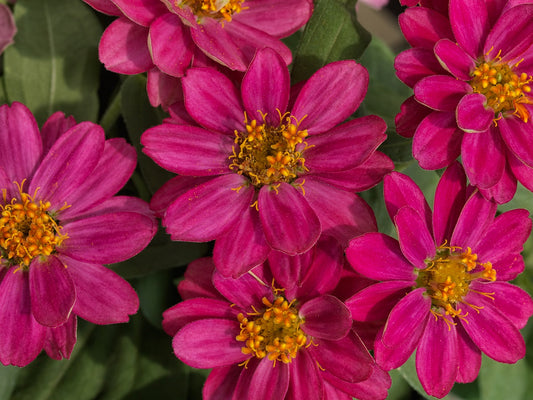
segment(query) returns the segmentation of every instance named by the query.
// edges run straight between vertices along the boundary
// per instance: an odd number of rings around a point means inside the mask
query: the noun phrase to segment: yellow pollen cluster
[[[288,113],[280,117],[280,123],[276,128],[265,124],[258,124],[256,120],[248,122],[245,114],[246,132],[235,131],[235,144],[233,148],[233,154],[229,157],[232,162],[229,168],[242,175],[248,176],[256,187],[283,182],[291,182],[302,172],[307,171],[302,153],[308,146],[304,140],[308,135],[307,130],[302,130],[298,128],[300,122]]]
[[[41,201],[35,202],[31,196],[20,190],[20,200],[14,198],[6,205],[6,192],[4,191],[4,205],[0,205],[1,212],[0,225],[0,259],[6,266],[17,265],[26,269],[34,258],[40,256],[49,256],[68,236],[60,232],[61,228],[47,211],[50,207],[50,203]]]
[[[258,312],[247,314],[254,316],[254,319],[247,318],[242,313],[237,316],[240,323],[241,332],[236,338],[237,341],[246,342],[241,351],[245,354],[251,354],[260,359],[266,357],[273,362],[280,361],[284,363],[290,363],[292,359],[296,357],[298,350],[307,344],[307,338],[299,326],[304,322],[298,315],[297,311],[293,306],[293,302],[289,303],[283,296],[278,296],[272,304],[268,299],[264,298],[261,300],[267,308],[262,314]]]
[[[482,94],[486,97],[486,105],[494,110],[495,116],[495,121],[500,118],[497,114],[502,113],[510,112],[526,123],[529,121],[530,116],[525,104],[533,104],[532,98],[530,97],[531,89],[530,83],[533,81],[533,77],[529,76],[525,73],[518,74],[513,71],[519,64],[509,65],[501,61],[499,57],[494,60],[481,62],[472,73],[472,78],[470,82],[474,92]]]
[[[458,307],[461,302],[477,311],[481,308],[465,302],[464,298],[471,289],[469,288],[471,280],[482,279],[495,282],[496,273],[490,262],[480,263],[477,259],[477,254],[473,253],[469,247],[464,251],[459,247],[450,247],[445,244],[437,248],[436,256],[431,260],[426,261],[427,268],[419,272],[417,280],[417,287],[425,287],[432,301],[432,311],[435,316],[441,316],[448,315],[452,317],[465,318],[468,314]],[[491,298],[491,293],[479,293]]]
[[[219,20],[223,19],[229,22],[232,20],[232,16],[242,11],[242,4],[245,0],[185,0],[181,3],[190,7],[194,14],[198,17],[207,17]]]

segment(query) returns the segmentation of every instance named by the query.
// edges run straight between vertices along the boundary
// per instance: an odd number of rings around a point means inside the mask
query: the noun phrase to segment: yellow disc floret
[[[0,261],[7,266],[17,265],[21,268],[26,269],[35,257],[51,255],[62,242],[66,239],[67,235],[61,233],[61,227],[48,211],[51,206],[50,202],[36,201],[19,187],[19,198],[13,198],[10,202],[6,202],[6,193],[4,189],[4,205],[0,205],[1,216],[0,221]]]
[[[296,357],[299,349],[307,344],[307,337],[304,332],[300,329],[300,325],[304,322],[298,314],[297,309],[282,296],[279,296],[272,302],[265,298],[262,299],[263,304],[267,307],[265,311],[261,313],[257,312],[251,313],[246,317],[241,313],[238,315],[241,331],[236,340],[245,343],[241,350],[245,354],[250,354],[260,359],[266,357],[273,362],[280,361],[284,363],[290,363],[292,359]]]
[[[233,15],[239,13],[243,9],[242,4],[245,0],[184,0],[180,3],[189,7],[190,7],[194,14],[201,19],[202,17],[206,17],[220,20],[231,21]]]
[[[229,157],[231,161],[230,169],[249,178],[256,187],[283,182],[291,182],[301,173],[307,171],[303,152],[307,148],[307,144],[304,140],[308,135],[307,130],[300,130],[298,121],[288,113],[280,117],[280,124],[274,127],[264,123],[260,124],[255,120],[248,122],[245,114],[245,132],[235,131],[235,144],[233,148],[233,154]]]
[[[528,75],[524,72],[520,73],[514,72],[520,63],[512,65],[502,62],[498,55],[495,59],[488,61],[481,61],[476,68],[471,74],[472,78],[469,82],[475,93],[479,93],[484,95],[486,99],[486,106],[492,108],[495,114],[495,121],[500,118],[499,114],[511,113],[527,123],[530,117],[529,112],[525,106],[527,104],[533,104],[533,100],[530,95],[531,91],[531,84],[533,77]]]
[[[448,315],[452,317],[464,318],[468,315],[460,307],[460,302],[478,310],[480,308],[465,302],[464,298],[470,290],[470,282],[476,279],[492,281],[496,280],[496,273],[490,262],[480,263],[477,258],[477,254],[473,253],[469,247],[464,251],[459,247],[450,247],[445,245],[438,246],[435,258],[426,262],[427,268],[419,272],[417,280],[417,287],[425,287],[432,302],[432,311],[435,316],[441,316]],[[492,294],[477,292],[490,297]]]

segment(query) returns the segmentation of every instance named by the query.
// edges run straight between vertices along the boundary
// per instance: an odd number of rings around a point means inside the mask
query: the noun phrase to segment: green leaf
[[[528,398],[526,395],[529,381],[531,380],[530,370],[525,359],[520,360],[515,364],[505,364],[497,362],[483,355],[482,365],[478,378],[480,390],[480,398],[484,400],[499,400],[503,399],[510,400],[520,400]]]
[[[0,365],[0,399],[9,399],[15,387],[19,374],[22,370],[20,368],[12,366],[4,366]]]
[[[121,89],[121,103],[122,113],[126,126],[129,138],[137,150],[139,166],[146,184],[152,194],[164,183],[175,175],[160,167],[142,152],[142,147],[140,143],[141,136],[144,131],[153,126],[161,124],[163,119],[163,115],[162,111],[151,106],[148,99],[146,91],[146,78],[142,75],[135,75],[127,78],[124,82]]]
[[[98,110],[98,99],[97,94],[100,64],[98,60],[97,48],[102,29],[93,12],[84,3],[77,1],[51,0],[26,0],[17,3],[14,15],[18,31],[15,45],[8,47],[4,55],[4,74],[8,102],[19,101],[27,105],[41,125],[53,112],[60,110],[75,117],[77,121],[87,120],[96,121]]]
[[[306,26],[298,48],[293,57],[292,76],[292,81],[297,82],[307,79],[320,68],[333,61],[358,58],[366,48],[370,40],[370,35],[357,21],[355,13],[355,6],[356,0],[315,0],[314,5],[314,12]]]

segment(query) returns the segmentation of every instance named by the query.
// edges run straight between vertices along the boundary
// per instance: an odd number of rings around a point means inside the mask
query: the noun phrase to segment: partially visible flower
[[[0,4],[0,54],[4,51],[6,47],[13,43],[13,39],[17,31],[14,19],[10,9],[6,4]]]
[[[143,151],[164,168],[181,175],[167,182],[153,197],[151,207],[163,217],[163,224],[174,240],[197,242],[215,240],[214,262],[224,275],[239,276],[265,260],[271,248],[293,255],[303,253],[313,246],[323,231],[345,243],[356,235],[377,229],[372,211],[368,205],[352,192],[364,190],[378,183],[393,167],[391,160],[375,149],[385,140],[386,123],[378,116],[367,116],[354,119],[339,125],[357,109],[367,90],[368,74],[364,67],[352,61],[339,61],[321,68],[301,88],[296,97],[289,99],[291,90],[288,70],[282,58],[270,48],[258,51],[238,90],[227,77],[213,69],[191,69],[183,80],[186,108],[197,126],[165,124],[148,129],[142,136]]]
[[[379,10],[383,8],[384,6],[388,4],[389,0],[359,0],[356,4],[356,10],[360,3],[363,3],[374,9]]]
[[[341,301],[330,294],[338,282],[344,258],[341,246],[333,238],[324,237],[308,253],[292,257],[272,251],[267,262],[237,279],[225,278],[215,270],[212,259],[204,258],[191,263],[178,289],[184,301],[164,312],[163,326],[166,332],[174,337],[173,346],[176,356],[184,362],[196,368],[213,368],[203,388],[204,400],[248,399],[252,400],[273,399],[287,400],[350,399],[354,396],[361,400],[385,398],[391,382],[389,376],[377,365],[353,330],[349,311]]]
[[[398,241],[381,233],[368,233],[352,240],[346,252],[348,260],[356,271],[368,277],[383,282],[367,287],[346,301],[354,319],[360,321],[374,321],[386,318],[386,324],[376,339],[374,350],[377,363],[387,371],[401,366],[416,349],[416,369],[422,385],[428,394],[439,397],[445,396],[456,382],[472,382],[477,376],[481,362],[481,351],[498,362],[513,363],[525,356],[525,343],[520,331],[533,313],[533,301],[525,291],[506,282],[515,278],[525,267],[520,253],[531,230],[531,221],[527,210],[512,210],[496,216],[496,204],[485,199],[478,191],[466,186],[466,176],[460,164],[454,163],[443,175],[436,190],[433,214],[421,191],[410,178],[394,172],[384,178],[385,203],[398,232]]]
[[[449,0],[449,16],[427,7],[410,7],[400,18],[400,25],[407,40],[414,47],[403,52],[396,58],[395,67],[401,80],[414,89],[414,96],[406,101],[396,119],[397,131],[404,136],[413,136],[413,153],[423,169],[439,169],[449,165],[460,155],[471,183],[479,188],[485,197],[501,203],[509,201],[514,195],[517,180],[533,191],[533,123],[531,116],[533,105],[531,86],[533,79],[533,5],[531,1],[488,2],[481,0]]]
[[[43,349],[54,359],[69,358],[76,340],[77,316],[97,324],[124,322],[137,311],[139,303],[136,293],[130,285],[115,273],[102,265],[121,261],[133,256],[145,248],[155,233],[157,226],[155,219],[145,202],[136,198],[115,195],[127,181],[135,168],[136,156],[134,148],[121,139],[105,140],[102,128],[90,122],[75,123],[74,118],[66,118],[59,112],[50,117],[40,131],[31,112],[21,103],[13,103],[11,107],[4,105],[0,107],[0,209],[0,323],[2,327],[0,338],[0,363],[24,366],[31,362]]]
[[[291,52],[279,39],[290,35],[302,27],[311,16],[313,5],[311,0],[161,0],[83,0],[97,10],[118,17],[104,32],[99,47],[100,59],[108,70],[124,74],[136,74],[148,71],[148,94],[153,107],[161,104],[166,108],[179,99],[179,80],[189,67],[219,64],[232,70],[245,71],[258,48],[269,47],[277,50],[288,66],[292,59]]]

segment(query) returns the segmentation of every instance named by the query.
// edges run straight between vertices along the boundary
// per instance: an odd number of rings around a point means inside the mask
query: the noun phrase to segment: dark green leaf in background
[[[98,110],[98,100],[97,95],[100,64],[98,60],[97,47],[102,31],[99,21],[87,6],[81,1],[47,0],[26,0],[17,2],[14,14],[17,27],[16,44],[7,48],[4,54],[4,75],[8,102],[19,101],[28,106],[35,116],[40,125],[54,112],[60,110],[69,115],[73,115],[77,121],[89,120],[96,121]]]

